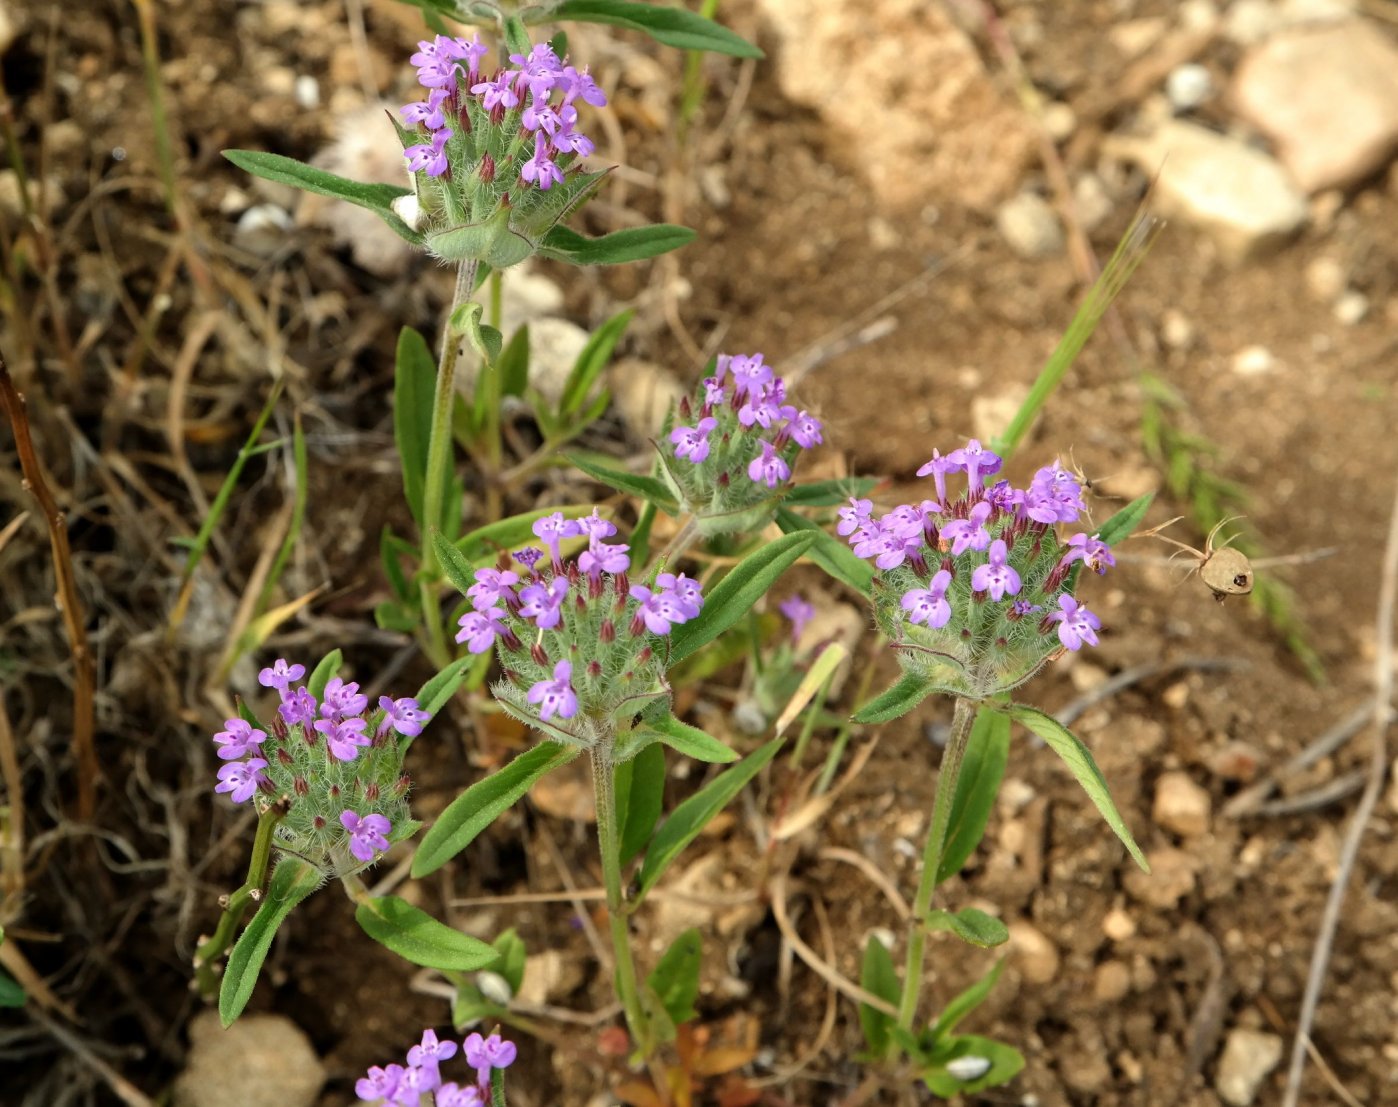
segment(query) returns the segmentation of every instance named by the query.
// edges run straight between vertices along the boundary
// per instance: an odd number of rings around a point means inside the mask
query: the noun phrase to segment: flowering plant
[[[404,1064],[392,1063],[385,1066],[371,1066],[365,1076],[356,1080],[355,1091],[360,1101],[388,1107],[421,1107],[427,1095],[434,1107],[504,1107],[503,1072],[516,1060],[517,1048],[513,1042],[502,1039],[498,1032],[485,1037],[478,1033],[469,1034],[462,1044],[462,1058],[475,1072],[475,1082],[466,1084],[443,1080],[439,1066],[458,1055],[458,1044],[450,1039],[440,1040],[431,1028],[424,1030],[421,1041],[407,1051]]]

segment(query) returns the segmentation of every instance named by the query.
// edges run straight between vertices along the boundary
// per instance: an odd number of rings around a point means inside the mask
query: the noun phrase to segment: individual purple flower
[[[1072,473],[1062,467],[1056,460],[1052,466],[1044,467],[1037,471],[1029,488],[1024,494],[1025,514],[1038,522],[1050,525],[1054,523],[1074,523],[1086,508],[1081,496],[1081,488]]]
[[[790,469],[786,462],[776,452],[771,443],[763,439],[760,443],[762,453],[749,464],[747,474],[754,483],[764,483],[769,488],[775,488],[790,478]]]
[[[395,700],[382,695],[378,702],[380,708],[385,713],[376,733],[383,736],[390,728],[405,736],[412,737],[418,736],[431,717],[431,713],[421,709],[416,699],[411,697],[405,697]]]
[[[945,525],[941,531],[942,537],[952,540],[951,551],[952,556],[958,556],[968,549],[985,550],[990,543],[990,537],[985,525],[993,509],[988,502],[980,501],[971,507],[968,519],[955,519]]]
[[[624,573],[630,568],[629,546],[624,544],[608,544],[594,538],[587,549],[578,558],[579,568],[595,580],[604,572],[614,575]]]
[[[941,628],[949,622],[951,615],[951,606],[944,596],[952,580],[951,573],[943,569],[933,575],[927,588],[910,590],[901,598],[901,606],[908,614],[909,621],[915,624],[924,623],[932,628]]]
[[[989,562],[974,569],[971,580],[972,588],[977,591],[988,592],[993,600],[997,602],[1001,601],[1006,594],[1015,595],[1021,590],[1021,579],[1017,571],[1007,564],[1008,549],[1004,540],[998,539],[991,543],[989,550]]]
[[[390,844],[386,836],[391,829],[391,823],[385,816],[375,813],[362,817],[347,808],[339,816],[340,823],[350,834],[348,845],[352,855],[362,862],[372,861],[376,853],[388,849]]]
[[[604,93],[590,76],[586,67],[580,70],[570,65],[562,68],[559,82],[564,90],[564,104],[570,104],[578,97],[591,106],[603,108],[608,102]]]
[[[504,621],[505,611],[499,607],[482,610],[476,610],[463,615],[459,621],[460,629],[454,640],[459,644],[464,643],[471,654],[480,654],[489,651],[497,637],[503,638],[510,633]]]
[[[815,615],[816,611],[815,606],[799,594],[793,594],[779,604],[779,610],[792,624],[791,639],[793,643],[798,642],[806,626]]]
[[[469,41],[459,38],[454,40],[460,49],[460,56],[467,61],[469,76],[474,78],[478,72],[481,59],[489,52],[489,46],[481,42],[478,33],[474,33]]]
[[[364,719],[356,717],[345,719],[321,719],[314,722],[314,729],[325,737],[328,751],[336,760],[345,762],[357,759],[359,748],[370,745],[370,740],[364,732],[367,725]]]
[[[1101,627],[1100,619],[1084,605],[1078,603],[1071,595],[1059,595],[1058,603],[1061,610],[1047,616],[1047,622],[1058,622],[1058,636],[1060,641],[1068,650],[1078,651],[1084,642],[1094,646],[1098,644],[1097,630]]]
[[[442,107],[450,95],[449,89],[437,88],[430,91],[425,102],[414,102],[406,105],[399,109],[399,113],[406,123],[419,124],[434,132],[445,125],[445,115]]]
[[[262,669],[259,674],[259,683],[264,687],[277,689],[285,701],[288,686],[303,677],[306,671],[304,666],[299,664],[289,664],[284,658],[278,658],[272,666]]]
[[[267,737],[264,731],[254,728],[243,718],[230,718],[225,721],[225,729],[213,735],[213,740],[218,747],[217,755],[220,759],[229,760],[241,758],[249,753],[260,753],[260,747]]]
[[[546,92],[542,98],[536,91],[531,97],[531,102],[521,115],[521,124],[526,131],[533,132],[541,131],[548,136],[553,136],[563,125],[563,120],[558,111],[549,104]]]
[[[710,451],[708,435],[717,425],[717,419],[710,415],[699,420],[694,428],[684,426],[676,427],[671,431],[670,438],[675,447],[675,457],[688,459],[695,464],[700,464],[706,459]]]
[[[346,682],[337,675],[328,681],[323,692],[320,713],[324,718],[337,719],[362,714],[368,705],[368,696],[359,692],[359,684],[355,682]]]
[[[918,469],[916,474],[920,477],[932,475],[937,492],[937,503],[942,504],[947,504],[946,487],[946,474],[960,470],[961,465],[950,456],[944,457],[934,448],[931,459]]]
[[[243,762],[236,762],[224,765],[218,771],[217,776],[220,783],[215,786],[215,793],[231,793],[232,802],[240,804],[250,799],[254,793],[266,779],[262,771],[269,764],[264,758],[255,757]]]
[[[286,695],[278,709],[281,716],[288,726],[308,725],[316,718],[318,707],[316,699],[306,688],[302,687]]]
[[[659,574],[656,579],[657,588],[671,594],[687,613],[689,618],[697,617],[703,605],[702,586],[698,581],[687,577],[683,572],[677,575],[666,572]]]
[[[705,390],[705,397],[704,402],[706,410],[721,405],[725,399],[725,393],[717,376],[703,379],[702,383]]]
[[[576,713],[578,705],[577,696],[570,683],[572,664],[566,660],[560,660],[555,664],[552,680],[540,680],[532,685],[527,694],[527,702],[539,705],[540,719],[547,721],[555,715],[562,719],[572,718]]]
[[[576,130],[572,123],[567,121],[553,136],[553,142],[556,149],[560,152],[570,152],[582,157],[589,157],[595,150],[595,143],[586,135]]]
[[[632,634],[638,634],[642,625],[656,635],[667,635],[672,625],[686,622],[691,616],[686,605],[674,591],[654,591],[642,585],[633,585],[629,592],[630,597],[638,601],[639,606],[632,623]]]
[[[564,176],[560,169],[548,155],[548,141],[544,133],[535,133],[534,155],[522,167],[521,176],[524,181],[534,183],[543,191],[549,190],[553,184],[563,184]]]
[[[871,500],[851,497],[847,505],[840,508],[837,514],[840,521],[837,526],[837,533],[846,537],[850,536],[870,520],[873,506]]]
[[[491,568],[476,569],[474,575],[475,583],[468,588],[466,594],[471,600],[474,608],[479,611],[495,607],[502,601],[506,602],[513,597],[512,586],[519,582],[519,575],[507,570],[498,570]]]
[[[531,572],[543,555],[542,551],[533,546],[522,549],[512,554],[513,559],[527,571]]]
[[[594,508],[591,514],[577,519],[576,523],[579,529],[579,534],[595,539],[603,539],[616,535],[617,527],[611,520],[601,517],[599,508]]]
[[[454,86],[461,68],[457,61],[445,56],[437,56],[420,63],[413,62],[418,65],[418,82],[421,86],[430,90],[447,89]],[[423,55],[415,54],[412,58],[419,58]]]
[[[771,381],[757,389],[749,390],[745,403],[739,408],[738,421],[743,427],[751,427],[755,424],[767,430],[777,420],[783,417],[785,406],[785,383],[778,378]]]
[[[483,96],[482,104],[486,111],[492,111],[498,106],[507,110],[518,105],[519,99],[513,86],[513,72],[504,71],[493,81],[484,81],[470,86],[470,92]]]
[[[1012,487],[1008,480],[1000,480],[986,491],[986,500],[997,510],[1003,513],[1012,515],[1016,513],[1018,507],[1023,501],[1024,493]]]
[[[491,1034],[488,1038],[484,1038],[478,1033],[473,1033],[464,1040],[464,1060],[476,1071],[479,1083],[483,1086],[489,1086],[492,1069],[504,1069],[513,1063],[517,1055],[517,1049],[514,1043],[503,1040],[498,1033]]]
[[[435,1068],[431,1069],[409,1065],[403,1072],[396,1094],[395,1102],[400,1107],[419,1107],[423,1096],[435,1091],[440,1083],[440,1074]],[[353,851],[353,838],[350,846]]]
[[[554,512],[535,521],[532,526],[532,532],[545,543],[548,548],[553,563],[556,569],[562,568],[559,549],[562,539],[582,535],[582,530],[577,521],[565,518],[562,512]]]
[[[1038,612],[1042,610],[1041,606],[1030,602],[1026,600],[1018,600],[1013,603],[1009,616],[1012,619],[1018,619]]]
[[[435,1092],[435,1107],[486,1107],[486,1102],[480,1089],[475,1085],[460,1086],[452,1081],[441,1085]]]
[[[355,1091],[358,1098],[363,1101],[370,1102],[381,1100],[392,1100],[395,1096],[404,1070],[402,1065],[392,1064],[385,1067],[371,1066],[368,1070],[367,1075],[356,1082]]]
[[[449,162],[445,150],[446,142],[455,134],[451,128],[443,128],[433,132],[429,143],[409,146],[404,151],[409,172],[425,171],[428,176],[435,177],[441,176],[448,170]]]
[[[568,592],[568,580],[560,576],[552,579],[547,584],[535,583],[524,588],[519,595],[522,602],[518,614],[527,619],[533,619],[540,628],[550,629],[558,626],[561,619],[561,609],[562,603]]]
[[[727,365],[733,376],[735,396],[739,398],[756,394],[774,379],[774,370],[763,363],[763,354],[758,353],[751,355],[732,355]]]
[[[438,1073],[440,1063],[454,1057],[459,1049],[457,1043],[452,1040],[440,1041],[434,1031],[429,1028],[424,1031],[420,1044],[412,1046],[407,1053],[407,1060],[410,1066],[431,1070],[434,1074]]]
[[[509,60],[519,68],[519,80],[528,86],[535,98],[546,98],[548,93],[559,83],[563,68],[553,48],[547,43],[535,43],[528,55],[512,54]]]
[[[999,471],[1002,465],[1002,459],[996,454],[982,446],[978,440],[972,438],[965,447],[952,451],[946,458],[967,472],[969,492],[973,495],[981,490],[983,476],[992,474]]]
[[[1100,575],[1105,573],[1107,568],[1116,564],[1110,549],[1097,535],[1089,536],[1084,533],[1076,533],[1065,542],[1068,550],[1059,563],[1061,567],[1066,567],[1076,560],[1081,559],[1086,566]]]
[[[790,420],[786,429],[794,441],[804,449],[808,449],[823,443],[822,431],[823,427],[821,421],[803,410]]]

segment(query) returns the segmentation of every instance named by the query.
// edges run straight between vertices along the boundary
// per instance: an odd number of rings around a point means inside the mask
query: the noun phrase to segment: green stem
[[[942,758],[934,800],[931,821],[923,857],[923,866],[910,925],[907,962],[899,1006],[898,1025],[903,1030],[911,1031],[917,1007],[924,965],[926,934],[925,921],[930,909],[945,846],[953,801],[963,759],[976,714],[976,704],[964,698],[955,696],[955,706],[950,738]]]
[[[690,514],[680,528],[671,539],[660,556],[660,565],[667,570],[686,552],[698,536],[698,523],[697,516]]]
[[[477,262],[469,261],[459,264],[453,298],[449,307],[440,350],[433,405],[424,490],[421,569],[419,590],[429,657],[441,668],[451,661],[446,641],[437,586],[439,565],[432,539],[433,531],[441,526],[444,518],[443,506],[454,468],[451,462],[453,412],[456,399],[455,374],[461,337],[454,330],[450,321],[458,309],[474,292]]]
[[[642,1055],[648,1057],[653,1047],[651,1029],[640,1001],[635,964],[632,955],[621,873],[619,833],[617,825],[613,767],[595,752],[590,754],[596,811],[597,833],[615,963],[615,984],[633,1039]]]
[[[275,828],[290,808],[288,803],[280,801],[261,812],[245,883],[230,895],[214,934],[197,947],[194,958],[198,991],[207,999],[218,991],[218,979],[214,964],[231,946],[248,904],[260,896],[267,872]]]

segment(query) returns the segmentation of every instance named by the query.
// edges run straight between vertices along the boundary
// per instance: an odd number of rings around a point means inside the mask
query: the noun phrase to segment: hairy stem
[[[910,925],[907,961],[899,1007],[898,1026],[904,1030],[911,1030],[916,1013],[923,973],[926,937],[925,921],[929,912],[946,841],[952,805],[964,755],[976,714],[976,705],[969,700],[956,696],[951,733],[939,770],[930,826],[923,856],[923,865]]]

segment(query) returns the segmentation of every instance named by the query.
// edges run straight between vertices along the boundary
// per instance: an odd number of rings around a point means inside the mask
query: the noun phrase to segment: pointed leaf
[[[871,934],[867,940],[862,964],[860,984],[866,990],[895,1005],[899,1002],[899,984],[891,953],[881,940]],[[881,1058],[887,1054],[890,1032],[894,1021],[889,1015],[866,1004],[859,1004],[859,1018],[870,1057]]]
[[[686,756],[708,763],[728,763],[738,760],[738,754],[727,745],[703,731],[684,723],[667,712],[657,719],[647,722],[646,729],[659,733],[660,741]]]
[[[422,245],[422,236],[412,229],[393,211],[391,206],[394,200],[411,194],[411,190],[387,184],[368,184],[348,179],[285,156],[259,151],[231,149],[222,151],[224,157],[238,167],[256,176],[314,193],[340,199],[372,211],[383,219],[393,231],[413,245]]]
[[[939,883],[958,873],[981,841],[1007,765],[1011,726],[1009,718],[999,712],[982,707],[978,712],[969,738],[950,813],[946,842],[936,878]]]
[[[621,863],[626,864],[641,853],[650,839],[663,808],[666,773],[664,746],[657,742],[643,749],[634,757],[616,767],[615,785],[617,797]]]
[[[721,773],[696,793],[681,803],[659,829],[647,850],[639,878],[638,902],[644,897],[679,854],[773,757],[782,744],[783,739],[773,739],[743,760]]]
[[[532,45],[529,35],[522,21],[517,16],[511,15],[505,19],[503,29],[506,44],[510,53],[528,55]]]
[[[1007,1083],[1024,1068],[1025,1061],[1021,1053],[1012,1046],[977,1036],[957,1036],[949,1045],[946,1057],[939,1060],[938,1064],[923,1071],[922,1076],[929,1089],[937,1096],[947,1098],[977,1092]]]
[[[1150,872],[1149,864],[1134,840],[1111,798],[1108,786],[1088,748],[1065,727],[1054,718],[1035,708],[1025,705],[1014,704],[1005,708],[1006,713],[1042,739],[1054,750],[1068,767],[1111,828],[1126,847],[1142,870]]]
[[[432,543],[445,577],[462,595],[466,595],[468,589],[474,586],[476,568],[454,543],[445,538],[440,531],[434,530],[432,534]]]
[[[815,539],[815,534],[803,531],[797,534],[788,534],[765,544],[734,567],[706,597],[703,609],[698,617],[676,627],[671,632],[671,665],[676,664],[716,638],[747,615],[786,570],[808,551]]]
[[[323,657],[311,673],[306,686],[311,695],[320,700],[323,696],[324,690],[330,679],[336,675],[343,661],[342,654],[339,649],[335,649]]]
[[[652,258],[685,246],[696,237],[694,230],[667,224],[659,224],[615,231],[596,238],[588,238],[560,225],[550,229],[538,253],[542,256],[578,265],[619,264]]]
[[[523,940],[514,928],[510,928],[500,934],[492,944],[500,956],[500,961],[494,968],[505,980],[509,986],[512,994],[517,994],[522,984],[527,960],[527,950]]]
[[[219,1014],[222,1025],[226,1028],[234,1022],[246,1006],[275,933],[294,908],[320,886],[324,876],[318,868],[296,858],[285,856],[278,861],[260,906],[231,951],[220,987]]]
[[[664,483],[654,478],[634,474],[599,464],[579,454],[566,454],[566,460],[600,483],[622,492],[636,496],[673,516],[678,512],[678,505],[672,493]]]
[[[559,414],[572,415],[582,407],[599,375],[606,366],[635,313],[633,309],[626,309],[612,317],[592,334],[578,356],[565,382],[559,405]]]
[[[608,24],[643,32],[662,44],[686,50],[707,51],[745,58],[763,58],[763,52],[733,32],[709,19],[686,10],[624,0],[565,0],[549,14],[549,19],[560,21],[570,20]]]
[[[954,913],[940,909],[930,912],[925,924],[929,930],[948,930],[967,943],[982,948],[991,948],[1005,943],[1009,938],[1008,930],[1002,921],[976,908],[966,908]]]
[[[0,968],[0,1008],[16,1008],[23,1007],[26,1001],[26,995],[22,986],[4,970]]]
[[[872,594],[873,567],[863,559],[856,556],[848,545],[809,520],[783,507],[778,509],[776,521],[779,527],[787,534],[809,531],[817,536],[807,556],[832,578],[848,585],[866,598]]]
[[[680,1025],[698,1017],[694,1005],[698,996],[702,951],[701,932],[695,927],[681,933],[669,947],[647,979],[647,983],[654,992],[673,1024]]]
[[[441,922],[396,896],[381,896],[356,907],[355,917],[362,929],[377,942],[414,964],[443,970],[472,971],[491,966],[501,958],[499,952],[492,947]]]
[[[845,504],[849,499],[866,496],[879,482],[874,478],[845,478],[793,485],[785,494],[784,501],[787,506],[820,507],[831,507]]]
[[[423,336],[412,327],[404,327],[400,332],[396,351],[394,389],[394,422],[395,438],[400,457],[404,492],[414,519],[423,527],[422,510],[436,377],[436,364]],[[440,521],[433,520],[431,525],[440,525]]]
[[[551,741],[546,741],[518,756],[503,768],[471,786],[446,808],[426,834],[413,861],[412,875],[419,878],[436,870],[465,848],[493,821],[522,797],[534,783],[548,772],[577,756],[577,750]]]
[[[499,358],[498,367],[502,396],[523,396],[527,387],[530,362],[530,344],[529,329],[527,325],[521,325],[504,349]]]
[[[929,1029],[929,1037],[935,1040],[945,1037],[970,1013],[986,999],[998,980],[1007,962],[1006,957],[1001,957],[991,969],[978,981],[966,989],[947,1004],[942,1013]]]
[[[924,680],[914,674],[904,674],[897,683],[859,709],[852,718],[854,722],[864,724],[882,723],[896,719],[912,710],[930,694],[930,688]]]
[[[1129,537],[1145,518],[1153,500],[1153,494],[1147,493],[1127,505],[1108,519],[1098,530],[1099,538],[1109,546],[1113,546]]]
[[[566,518],[578,518],[590,514],[592,506],[569,505],[561,508],[543,508],[519,514],[485,525],[470,532],[456,541],[457,548],[471,561],[478,562],[484,558],[494,559],[497,553],[534,540],[533,525],[537,520],[560,509]]]

